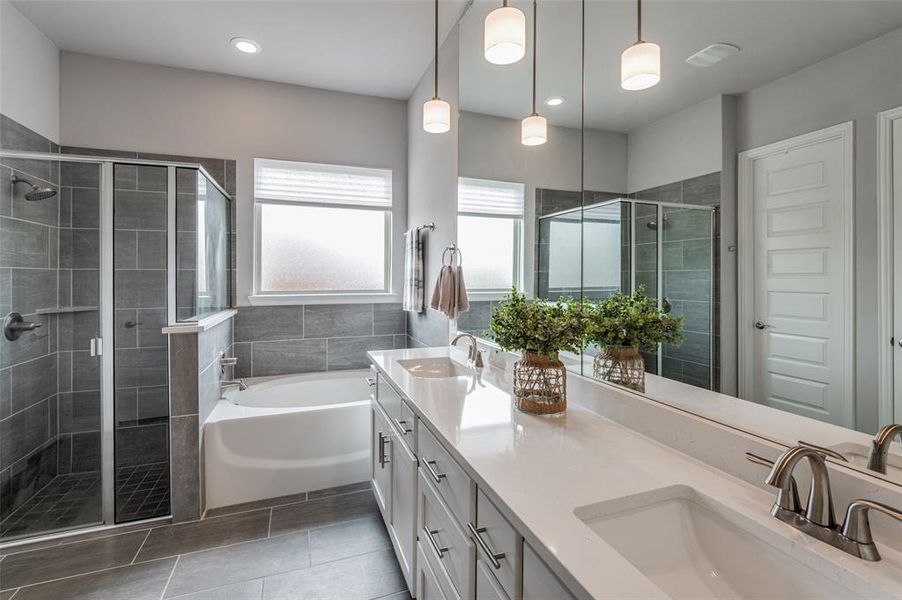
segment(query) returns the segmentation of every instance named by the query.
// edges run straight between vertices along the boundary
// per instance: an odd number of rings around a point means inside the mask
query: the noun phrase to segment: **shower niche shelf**
[[[35,314],[63,314],[67,313],[90,312],[99,310],[99,306],[76,306],[72,307],[59,307],[41,308],[36,310]]]

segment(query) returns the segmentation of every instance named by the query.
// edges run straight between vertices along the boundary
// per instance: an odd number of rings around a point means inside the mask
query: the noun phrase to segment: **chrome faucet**
[[[237,386],[240,392],[248,389],[248,386],[243,378],[233,380],[221,380],[220,383],[222,389],[232,386]]]
[[[467,365],[472,368],[483,368],[484,365],[480,351],[479,351],[477,342],[474,336],[468,333],[458,333],[449,344],[454,347],[458,341],[462,338],[468,339],[470,343],[470,347],[468,351],[468,356]]]
[[[788,448],[774,463],[747,452],[746,457],[754,463],[773,466],[764,482],[778,489],[777,499],[771,511],[774,517],[807,534],[857,557],[871,561],[879,561],[881,557],[873,540],[868,518],[869,510],[876,510],[902,522],[902,511],[877,502],[859,499],[850,503],[846,511],[844,523],[841,527],[835,522],[831,489],[825,457],[817,448],[801,445]],[[802,459],[807,459],[812,472],[812,480],[807,506],[804,511],[799,504],[796,486],[792,473],[795,467]]]
[[[886,474],[887,461],[891,443],[896,436],[902,437],[902,424],[890,424],[883,427],[876,435],[872,443],[872,447],[869,453],[867,468],[870,470]]]

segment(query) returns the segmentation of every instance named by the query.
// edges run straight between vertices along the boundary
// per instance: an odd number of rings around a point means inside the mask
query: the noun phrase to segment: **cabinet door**
[[[393,541],[404,576],[413,596],[415,580],[416,525],[417,518],[416,509],[417,487],[417,460],[404,443],[392,444],[391,469],[391,530]]]
[[[418,600],[448,600],[445,594],[443,593],[436,574],[428,561],[425,557],[421,548],[418,552],[418,565],[416,582],[417,596]]]
[[[476,600],[508,600],[507,594],[492,573],[491,567],[480,558],[476,562]]]
[[[545,564],[535,553],[529,545],[524,542],[523,555],[523,600],[574,600],[574,598]]]
[[[375,498],[386,524],[390,525],[391,511],[391,478],[392,474],[391,451],[391,428],[387,419],[379,406],[374,403],[372,407],[372,468],[373,472],[372,481]]]

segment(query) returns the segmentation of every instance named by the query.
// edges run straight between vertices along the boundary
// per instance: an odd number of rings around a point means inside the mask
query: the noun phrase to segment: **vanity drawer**
[[[476,562],[476,600],[509,600],[508,596],[492,573],[492,567],[480,558]],[[548,600],[554,597],[549,596]]]
[[[376,388],[376,397],[377,401],[392,421],[401,418],[401,408],[402,400],[400,396],[391,386],[388,382],[385,376],[373,369],[377,381]]]
[[[468,522],[468,532],[478,548],[479,558],[491,566],[491,571],[510,598],[519,598],[520,571],[518,567],[521,563],[520,556],[522,545],[521,537],[515,529],[482,492],[477,491],[477,517],[475,525]]]
[[[474,491],[475,487],[465,472],[440,444],[432,433],[420,421],[418,425],[418,456],[420,460],[420,469],[424,477],[434,484],[440,495],[459,524],[463,526],[469,521],[471,514],[471,508],[474,504]]]
[[[546,565],[537,555],[528,544],[523,543],[523,600],[546,600],[550,599],[563,600],[570,600],[574,598]]]
[[[423,548],[423,552],[429,555],[437,575],[445,574],[452,585],[455,594],[466,599],[472,596],[473,582],[473,567],[475,560],[475,547],[464,531],[456,522],[426,474],[420,471],[419,538]]]
[[[399,418],[392,417],[391,419],[395,428],[397,435],[412,453],[416,454],[416,438],[417,420],[415,414],[405,401],[401,400],[399,413]]]

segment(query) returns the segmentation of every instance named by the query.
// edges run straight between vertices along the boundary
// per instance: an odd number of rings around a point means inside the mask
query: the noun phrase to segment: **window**
[[[391,291],[391,238],[392,172],[388,170],[261,159],[255,159],[256,249],[256,293],[260,295],[386,293]]]
[[[466,260],[465,277],[468,289],[472,292],[495,293],[506,292],[513,286],[522,287],[522,236],[525,188],[523,184],[479,179],[459,178],[458,191],[458,243]]]

